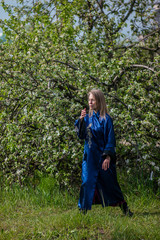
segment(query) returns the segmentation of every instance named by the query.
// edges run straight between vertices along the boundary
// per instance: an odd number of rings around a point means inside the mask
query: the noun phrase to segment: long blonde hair
[[[97,111],[100,111],[100,116],[103,118],[105,118],[106,113],[108,112],[107,109],[105,98],[103,92],[99,89],[92,89],[88,94],[88,98],[90,94],[94,94],[93,95],[95,98],[97,107]],[[89,116],[92,116],[93,112],[93,110],[89,110]]]

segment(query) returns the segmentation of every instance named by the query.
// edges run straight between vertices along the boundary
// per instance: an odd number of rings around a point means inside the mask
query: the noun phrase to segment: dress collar
[[[100,111],[97,111],[97,114],[93,109],[93,115],[94,115],[98,117],[100,116]]]

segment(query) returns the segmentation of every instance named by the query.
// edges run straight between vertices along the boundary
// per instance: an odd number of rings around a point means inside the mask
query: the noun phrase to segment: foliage
[[[19,0],[19,7],[9,6],[2,0],[2,5],[11,18],[0,22],[7,41],[0,45],[0,53],[1,105],[0,128],[1,132],[0,143],[0,164],[4,179],[10,182],[17,181],[23,184],[26,178],[32,178],[37,170],[54,174],[60,184],[67,185],[80,179],[80,168],[82,155],[83,143],[78,141],[74,129],[74,121],[80,114],[80,110],[87,106],[87,91],[93,87],[102,89],[105,94],[109,111],[114,121],[117,141],[117,156],[118,164],[134,174],[140,175],[145,179],[149,177],[152,170],[156,180],[158,179],[160,146],[159,133],[159,101],[160,93],[159,89],[160,29],[154,23],[154,18],[151,12],[153,1],[122,1],[88,0],[73,1],[62,0],[52,1],[27,1]],[[132,27],[132,37],[125,35],[122,30],[128,23]],[[137,37],[141,35],[141,39]]]
[[[5,38],[6,37],[2,35],[1,37],[0,35],[0,43],[2,43],[6,41]]]

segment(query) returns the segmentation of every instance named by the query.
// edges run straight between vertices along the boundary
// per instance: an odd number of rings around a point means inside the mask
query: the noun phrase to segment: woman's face
[[[97,109],[96,100],[92,93],[90,93],[89,96],[88,102],[90,110],[95,110],[96,112]]]

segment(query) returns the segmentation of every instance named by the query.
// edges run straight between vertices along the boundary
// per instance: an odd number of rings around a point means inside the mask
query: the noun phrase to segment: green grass
[[[144,189],[139,189],[139,191],[133,191],[133,193],[127,193],[126,197],[130,207],[134,214],[135,215],[131,218],[124,216],[118,207],[113,208],[113,207],[102,208],[101,206],[93,206],[92,210],[85,215],[80,214],[77,208],[78,191],[74,191],[70,192],[59,190],[52,178],[44,178],[38,186],[34,189],[30,187],[26,187],[22,188],[17,186],[7,187],[0,191],[0,240],[22,240],[41,239],[45,240],[58,239],[64,239],[69,240],[73,239],[82,240],[107,240],[126,240],[148,240],[160,240],[160,200],[150,192]]]

